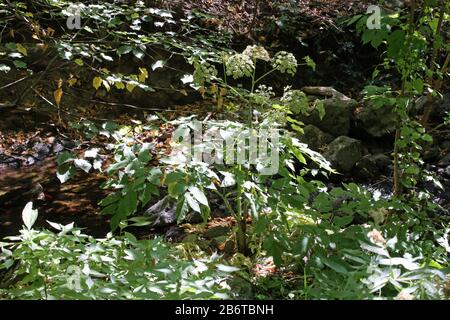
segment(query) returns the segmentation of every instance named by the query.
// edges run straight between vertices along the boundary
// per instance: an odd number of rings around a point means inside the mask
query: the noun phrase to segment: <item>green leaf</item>
[[[345,266],[336,258],[328,258],[321,256],[320,257],[320,261],[333,270],[339,273],[343,273],[344,274],[348,273],[348,272]]]
[[[86,160],[82,159],[75,159],[74,161],[74,165],[78,168],[82,170],[87,173],[91,170],[92,166],[90,162]]]
[[[177,224],[178,223],[180,223],[186,216],[189,211],[189,207],[187,201],[185,197],[180,197],[178,200],[176,211]]]
[[[16,67],[22,69],[23,69],[27,68],[27,64],[25,62],[18,60],[14,60],[13,62]]]
[[[24,223],[28,230],[32,230],[31,229],[37,219],[38,215],[38,211],[34,209],[33,208],[33,204],[32,202],[28,202],[24,208],[22,212],[22,219]]]
[[[59,168],[57,172],[57,178],[61,181],[59,182],[63,183],[67,182],[70,178],[74,176],[76,172],[76,170],[73,166],[69,166],[66,168]]]
[[[120,217],[124,218],[133,213],[137,208],[137,194],[134,190],[129,190],[125,195],[119,202],[118,209],[118,215],[120,215]]]
[[[185,198],[190,207],[195,211],[199,213],[201,213],[201,211],[200,206],[196,199],[191,196],[191,193],[186,193],[185,196]]]
[[[92,84],[93,82],[93,87],[97,90],[99,89],[103,81],[100,77],[96,76],[98,77],[94,77],[93,81]]]
[[[218,271],[226,272],[229,273],[239,271],[240,269],[236,267],[220,264],[219,264],[216,266]]]
[[[100,201],[99,204],[100,205],[104,207],[116,202],[119,201],[120,197],[119,193],[114,193],[109,195]]]
[[[339,227],[344,227],[351,223],[353,220],[353,216],[351,215],[346,215],[348,216],[340,217],[336,217],[333,222],[334,222],[335,225]]]
[[[151,65],[153,66],[151,66],[153,71],[159,68],[162,68],[164,66],[164,62],[163,60],[160,60],[156,61],[156,62]]]
[[[74,155],[72,153],[65,151],[60,153],[59,153],[56,160],[58,160],[57,161],[58,166],[62,166],[61,165],[70,161],[74,159]]]
[[[126,45],[119,47],[117,50],[118,55],[121,55],[126,54],[132,51],[134,49],[130,46]]]
[[[195,186],[191,186],[188,188],[191,194],[197,201],[205,206],[209,206],[208,201],[203,191],[197,187]]]
[[[307,56],[303,58],[305,61],[307,65],[308,66],[315,71],[316,69],[316,63],[308,56]]]

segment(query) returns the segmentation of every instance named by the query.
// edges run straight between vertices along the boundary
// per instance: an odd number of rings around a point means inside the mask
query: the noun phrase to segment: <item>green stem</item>
[[[226,196],[222,194],[222,193],[217,190],[214,190],[215,193],[223,200],[225,205],[232,215],[236,216],[236,214],[232,208],[230,203]]]
[[[276,70],[277,69],[273,69],[269,71],[264,74],[260,77],[254,81],[255,86],[258,83],[264,78]]]

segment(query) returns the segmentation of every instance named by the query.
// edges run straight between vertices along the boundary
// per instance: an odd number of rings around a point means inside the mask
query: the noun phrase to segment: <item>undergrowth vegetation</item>
[[[63,184],[80,172],[104,174],[106,181],[102,186],[109,194],[99,202],[102,214],[110,217],[111,231],[103,240],[85,234],[73,224],[65,225],[48,222],[55,231],[32,229],[38,213],[29,202],[23,212],[24,226],[19,235],[0,242],[0,298],[9,299],[380,299],[447,299],[450,293],[449,234],[450,218],[425,190],[418,190],[419,182],[430,181],[442,189],[438,177],[424,169],[422,146],[434,140],[428,129],[429,106],[420,120],[412,110],[413,97],[425,93],[430,102],[439,97],[446,66],[439,66],[435,51],[448,53],[449,45],[443,41],[442,20],[448,17],[448,4],[428,0],[419,17],[409,18],[416,8],[384,18],[381,30],[366,30],[366,16],[358,16],[345,23],[356,24],[364,42],[386,47],[386,59],[364,91],[365,98],[378,108],[393,107],[396,115],[396,130],[393,157],[395,194],[387,196],[371,192],[355,183],[344,183],[338,187],[330,187],[326,182],[329,177],[341,174],[319,153],[301,141],[304,125],[298,116],[317,113],[321,119],[326,115],[321,99],[312,98],[290,85],[289,80],[303,64],[315,71],[316,63],[309,57],[302,57],[300,64],[293,52],[273,51],[254,44],[238,51],[227,48],[227,34],[214,37],[196,24],[196,15],[182,18],[167,10],[147,8],[140,0],[134,6],[122,4],[79,5],[83,24],[81,29],[48,42],[47,56],[65,60],[74,67],[90,71],[89,88],[97,91],[126,90],[131,95],[136,88],[151,92],[159,89],[148,84],[149,73],[166,66],[168,59],[152,59],[152,66],[147,68],[144,63],[133,73],[126,74],[109,70],[107,65],[126,56],[141,60],[157,47],[184,58],[193,72],[180,76],[180,82],[210,101],[214,116],[194,115],[167,120],[162,113],[129,122],[80,120],[71,122],[71,128],[91,142],[88,150],[59,153],[57,178]],[[206,226],[219,210],[231,219],[231,227],[215,239],[220,244],[214,247],[192,228],[188,236],[173,244],[161,238],[137,239],[130,228],[151,228],[156,218],[146,213],[149,206],[162,200],[174,205],[176,224],[191,227],[192,216],[198,216],[200,226]],[[14,69],[29,70],[31,49],[18,42],[8,41],[1,50],[0,72],[9,73]],[[7,16],[24,15],[35,28],[38,39],[59,31],[42,25],[21,0],[0,5]],[[55,20],[66,21],[66,1],[50,1],[46,8]],[[377,78],[384,72],[394,72],[402,81],[397,89],[379,85]],[[53,92],[58,110],[67,86],[84,81],[72,75]],[[287,78],[283,92],[278,92],[263,80],[276,73]],[[165,129],[172,136],[168,145],[157,144],[150,136],[161,134]],[[203,132],[201,143],[193,143],[192,133]],[[436,38],[430,59],[427,50],[431,44],[427,35]],[[253,150],[252,136],[261,143]],[[89,43],[90,39],[102,38],[102,43]],[[4,107],[20,104],[17,99]],[[169,25],[169,31],[158,30]]]

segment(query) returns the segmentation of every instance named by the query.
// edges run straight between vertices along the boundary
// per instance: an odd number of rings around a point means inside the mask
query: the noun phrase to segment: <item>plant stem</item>
[[[440,8],[438,24],[436,30],[433,41],[434,45],[432,55],[431,54],[429,69],[430,73],[427,79],[427,83],[435,90],[439,90],[440,84],[439,82],[434,85],[434,75],[436,67],[435,64],[438,55],[439,47],[437,39],[441,33],[443,21],[445,13],[445,5],[442,0],[438,3],[440,3]],[[433,108],[433,96],[431,92],[427,96],[427,102],[425,108],[424,113],[421,119],[421,124],[425,127],[427,124],[431,113]]]
[[[264,78],[276,70],[277,69],[273,69],[267,72],[263,75],[254,81],[255,85]]]
[[[394,171],[393,175],[394,181],[394,195],[398,197],[399,196],[401,195],[400,173],[399,162],[399,151],[398,142],[400,138],[400,129],[397,128],[395,133],[394,152]]]

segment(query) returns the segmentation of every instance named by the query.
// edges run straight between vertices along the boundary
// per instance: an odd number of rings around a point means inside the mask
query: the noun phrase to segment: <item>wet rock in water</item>
[[[360,128],[364,131],[369,135],[373,137],[378,138],[390,133],[394,132],[396,127],[397,121],[397,116],[394,110],[394,106],[387,106],[375,107],[372,102],[367,102],[365,106],[362,109],[362,111],[356,114],[356,127]]]
[[[299,138],[299,139],[302,143],[306,143],[312,149],[316,151],[318,151],[324,146],[330,143],[333,139],[333,137],[329,134],[324,132],[315,126],[313,125],[307,125],[303,128],[304,132]]]
[[[450,165],[446,167],[444,171],[444,174],[448,177],[450,177]]]
[[[340,172],[344,173],[348,173],[358,161],[362,158],[363,154],[363,147],[360,141],[355,139],[350,138],[345,136],[340,136],[328,145],[328,150],[324,153],[324,157],[332,163]]]
[[[153,205],[146,210],[143,214],[151,217],[153,221],[151,225],[153,227],[164,227],[172,225],[176,223],[176,202],[172,199],[167,196]]]
[[[439,160],[438,165],[442,167],[445,167],[450,165],[450,153],[446,155],[441,159]]]
[[[391,167],[392,161],[387,155],[379,153],[380,154],[369,154],[362,157],[356,164],[354,170],[355,175],[359,178],[366,179],[370,179],[377,178],[381,174],[388,176],[391,174]]]
[[[444,141],[441,144],[441,148],[445,150],[450,151],[450,141],[448,140]]]
[[[438,159],[438,158],[440,154],[440,149],[438,144],[436,143],[432,143],[434,144],[427,144],[424,146],[423,147],[423,160],[428,161],[434,160]]]
[[[321,119],[317,110],[314,110],[310,115],[306,115],[299,116],[299,119],[306,124],[311,124],[328,133],[334,136],[343,136],[348,134],[350,130],[351,120],[352,114],[357,105],[357,101],[348,97],[341,93],[330,87],[306,87],[301,90],[307,94],[311,94],[317,97],[317,96],[328,97],[325,99],[321,100],[325,110],[325,116]]]
[[[392,161],[390,157],[384,154],[380,154],[382,153],[378,154],[371,155],[372,160],[374,161],[379,169],[382,169],[390,165],[391,165]]]
[[[376,163],[373,159],[373,155],[370,155],[370,154],[363,157],[355,164],[354,173],[355,176],[360,179],[366,180],[375,178],[380,175],[380,171]]]
[[[433,106],[432,112],[430,118],[438,121],[442,121],[442,117],[443,118],[447,116],[447,112],[450,112],[450,93],[444,93],[441,99],[437,98],[436,97],[433,101],[434,107]]]

